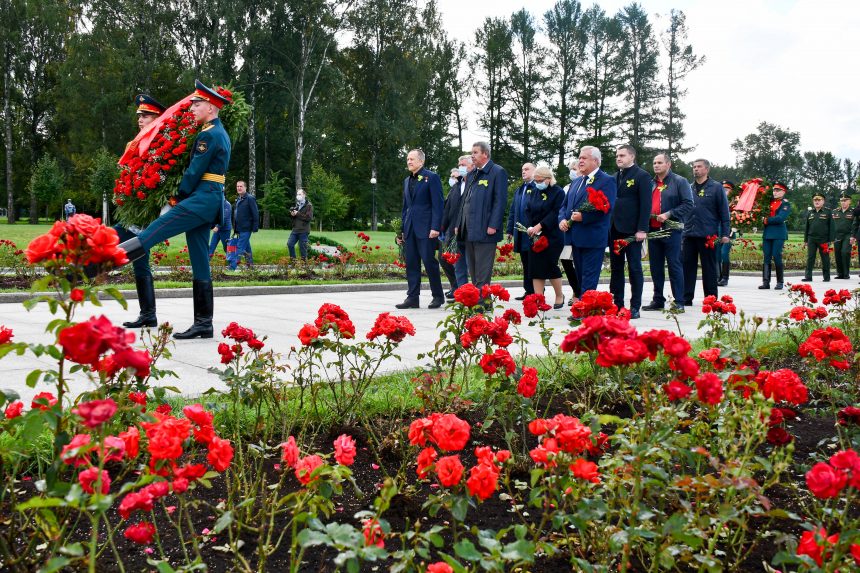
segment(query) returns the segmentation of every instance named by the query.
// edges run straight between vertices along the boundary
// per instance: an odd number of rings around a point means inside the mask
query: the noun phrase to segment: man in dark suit
[[[615,203],[617,192],[615,180],[600,169],[602,157],[598,147],[584,146],[579,153],[579,171],[585,175],[573,183],[559,212],[559,228],[570,238],[565,240],[565,244],[571,244],[573,249],[573,261],[580,280],[580,287],[583,294],[589,290],[596,290],[598,284],[612,219],[612,207]],[[592,210],[582,211],[578,210],[588,201],[588,188],[603,192],[610,204],[610,209],[608,213]]]
[[[460,263],[459,259],[453,265],[445,260],[444,255],[450,248],[454,254],[459,254],[456,238],[453,234],[453,230],[449,228],[452,219],[452,215],[458,209],[460,194],[459,190],[461,178],[457,167],[450,170],[448,182],[449,186],[448,194],[445,198],[438,246],[439,254],[438,258],[441,269],[444,273],[450,285],[450,290],[445,292],[446,299],[452,300],[454,291],[460,286],[457,277],[456,265]]]
[[[690,185],[685,179],[671,171],[671,160],[667,153],[659,153],[654,157],[653,166],[655,174],[652,191],[650,229],[656,231],[666,228],[665,224],[668,219],[683,224],[693,207],[693,199]],[[668,266],[670,283],[674,302],[674,308],[680,312],[684,312],[684,281],[681,257],[682,230],[671,230],[668,237],[648,240],[649,261],[654,290],[652,302],[641,309],[648,311],[664,309],[665,303],[663,291],[665,280],[665,266]]]
[[[615,176],[617,191],[617,200],[612,212],[612,225],[609,238],[611,275],[610,288],[615,304],[620,308],[624,306],[625,282],[625,258],[626,258],[631,288],[630,312],[632,319],[639,318],[644,280],[642,265],[642,244],[646,237],[649,226],[650,199],[652,187],[651,176],[636,164],[636,149],[630,145],[622,145],[616,149],[616,163],[618,170]],[[627,238],[634,235],[636,239],[617,254],[613,251],[614,240]]]
[[[694,206],[685,225],[682,250],[685,288],[684,301],[685,306],[692,305],[695,291],[698,261],[701,260],[703,291],[705,296],[718,295],[717,250],[721,244],[730,243],[730,218],[727,196],[721,184],[709,176],[710,162],[705,159],[698,159],[693,162],[694,182],[693,188],[694,196]]]
[[[516,300],[524,300],[526,296],[534,293],[533,281],[529,272],[528,259],[532,242],[526,233],[516,229],[516,223],[524,224],[524,209],[527,201],[526,196],[527,191],[535,187],[533,175],[535,170],[535,165],[531,163],[525,163],[522,167],[522,177],[523,183],[516,190],[512,199],[511,206],[509,211],[506,232],[509,241],[513,241],[515,252],[519,253],[523,270],[523,282],[524,294],[516,298]]]
[[[397,309],[418,308],[421,278],[421,267],[422,261],[429,280],[433,299],[427,308],[440,308],[445,300],[441,281],[439,264],[435,256],[440,232],[444,201],[442,191],[441,181],[437,174],[423,168],[425,160],[425,153],[418,149],[412,149],[407,156],[407,167],[411,174],[404,180],[402,216],[403,236],[396,238],[399,244],[404,244],[408,288],[405,302],[396,305]]]
[[[468,267],[471,274],[473,284],[479,288],[491,282],[497,244],[503,237],[503,221],[507,198],[508,176],[505,170],[490,159],[491,148],[487,142],[481,141],[473,144],[471,156],[476,169],[469,173],[464,194],[461,199],[461,215],[455,231],[459,239],[464,241]]]

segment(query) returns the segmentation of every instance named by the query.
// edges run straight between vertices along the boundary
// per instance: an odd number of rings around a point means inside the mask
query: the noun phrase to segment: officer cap
[[[224,88],[219,87],[214,90],[206,86],[199,80],[195,80],[195,90],[191,98],[192,101],[206,101],[211,104],[220,109],[227,104],[232,103],[232,93]]]
[[[813,200],[816,199],[823,199],[825,198],[822,192],[815,192],[813,195]]]
[[[722,185],[725,189],[726,187],[732,190],[734,190],[736,186],[735,187],[735,183],[729,180],[724,180],[722,181]]]
[[[167,109],[163,105],[148,94],[141,93],[136,96],[135,101],[138,105],[136,113],[139,114],[147,114],[160,115]]]
[[[781,190],[787,192],[788,188],[786,184],[782,182],[774,182],[773,185],[773,189],[776,190]]]
[[[844,190],[840,195],[840,199],[848,199],[850,200],[852,195],[850,191]]]

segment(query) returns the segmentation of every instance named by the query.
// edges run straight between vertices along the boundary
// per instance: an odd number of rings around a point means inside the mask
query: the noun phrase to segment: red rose
[[[536,368],[528,367],[523,367],[523,374],[518,383],[517,392],[525,398],[531,398],[535,394],[538,381],[537,371]]]
[[[124,441],[126,455],[131,459],[136,458],[139,452],[139,444],[140,434],[138,428],[131,425],[126,432],[122,432],[117,436]]]
[[[848,406],[839,411],[837,415],[839,425],[848,425],[852,424],[856,425],[860,425],[860,407]]]
[[[70,299],[75,302],[82,302],[84,299],[84,291],[77,288],[73,288],[70,293]]]
[[[384,533],[380,524],[377,519],[373,518],[374,519],[368,519],[363,521],[363,533],[365,540],[365,546],[375,546],[380,548],[384,547]]]
[[[797,555],[803,555],[808,556],[814,560],[819,566],[823,563],[824,556],[829,553],[829,546],[838,544],[839,535],[835,534],[828,537],[826,529],[822,528],[817,531],[805,531],[802,535],[797,547]]]
[[[298,334],[299,338],[303,346],[308,346],[316,342],[320,335],[319,329],[315,326],[311,324],[305,324]]]
[[[468,441],[470,436],[470,427],[468,422],[460,419],[454,414],[444,414],[434,421],[431,431],[433,441],[438,445],[440,449],[448,451],[459,451],[463,449]]]
[[[26,257],[29,263],[34,264],[47,260],[54,259],[61,249],[58,245],[57,237],[49,233],[44,235],[39,236],[32,240],[28,246],[25,252]]]
[[[520,314],[517,310],[513,309],[506,309],[503,315],[503,318],[510,323],[517,325],[521,324],[522,318]]]
[[[721,379],[715,374],[710,372],[698,376],[695,381],[697,392],[697,396],[700,402],[711,405],[716,405],[723,399],[723,388]]]
[[[393,342],[400,342],[408,335],[414,336],[416,331],[409,319],[404,316],[393,316],[386,312],[378,316],[372,329],[367,333],[366,338],[372,340],[380,336],[384,336],[389,340]]]
[[[91,440],[91,436],[87,434],[77,434],[72,439],[60,452],[60,458],[66,464],[76,467],[89,464],[90,454],[92,447],[90,446]]]
[[[206,411],[200,403],[183,407],[183,412],[187,419],[188,419],[199,426],[210,426],[213,424],[214,414]]]
[[[473,307],[477,305],[481,298],[480,290],[474,285],[469,282],[454,291],[454,300],[459,303],[467,307]]]
[[[104,495],[108,494],[111,482],[108,472],[105,469],[99,472],[98,468],[92,466],[79,473],[78,480],[84,492],[90,494],[94,494],[94,486],[99,479],[101,479],[101,485],[100,492]]]
[[[233,458],[234,452],[229,440],[213,437],[208,444],[208,451],[207,460],[216,471],[223,472],[228,468]]]
[[[33,399],[31,403],[31,409],[47,410],[56,404],[57,404],[57,400],[55,396],[49,392],[39,392]]]
[[[773,427],[768,430],[766,438],[769,443],[775,446],[783,446],[793,441],[793,436],[782,427]]]
[[[124,537],[135,543],[143,545],[151,543],[154,537],[156,530],[154,525],[148,522],[142,522],[137,524],[129,526],[124,532]]]
[[[4,415],[6,419],[13,419],[18,417],[22,415],[23,406],[23,402],[19,401],[11,402],[5,409]]]
[[[418,454],[416,471],[419,478],[425,478],[429,472],[431,467],[435,462],[438,456],[436,449],[429,447],[424,449]]]
[[[671,381],[663,386],[664,391],[670,401],[677,401],[688,397],[692,392],[692,388],[677,379]]]
[[[648,348],[644,343],[636,339],[613,338],[599,342],[597,347],[598,353],[596,364],[603,367],[617,366],[633,364],[639,363],[649,357]]]
[[[182,453],[182,444],[188,437],[190,433],[191,422],[186,419],[178,419],[168,415],[162,415],[156,423],[141,423],[148,439],[148,450],[153,459],[176,460]]]
[[[356,454],[356,444],[353,438],[346,434],[343,434],[334,440],[335,456],[334,456],[337,463],[345,466],[353,465]]]
[[[495,374],[499,368],[503,368],[506,376],[510,376],[516,369],[516,365],[512,357],[508,351],[502,348],[498,348],[493,354],[485,354],[480,360],[480,365],[483,371],[489,375]]]
[[[817,463],[806,474],[806,482],[809,489],[816,497],[823,499],[833,498],[839,495],[847,482],[847,475],[842,471],[834,468],[828,464],[824,463]]]
[[[594,483],[600,483],[600,477],[598,467],[595,463],[588,461],[583,458],[578,458],[568,467],[576,479],[577,478]]]
[[[499,471],[494,464],[480,463],[470,469],[470,475],[466,482],[467,489],[471,495],[480,499],[485,500],[492,496],[498,488]]]
[[[302,485],[307,485],[318,478],[312,476],[314,470],[324,464],[323,460],[317,455],[310,455],[298,460],[295,465],[295,473],[296,477]]]
[[[436,470],[439,481],[442,486],[448,487],[452,487],[458,484],[461,480],[463,474],[464,468],[457,455],[453,455],[440,458],[436,463]]]
[[[421,418],[411,422],[408,432],[408,438],[411,445],[423,446],[426,445],[427,439],[431,436],[431,432],[434,422],[434,418]]]
[[[89,428],[94,428],[99,426],[111,418],[117,410],[117,404],[113,399],[96,400],[79,404],[78,407],[71,411],[82,418],[82,423]]]
[[[140,511],[147,512],[152,511],[154,499],[150,493],[145,491],[128,493],[123,499],[119,505],[118,512],[123,519],[128,519],[130,515],[136,511]]]
[[[13,337],[13,331],[5,326],[0,326],[0,345],[9,343]]]
[[[446,563],[439,561],[441,562],[436,562],[429,565],[426,570],[426,573],[453,573],[452,567]]]

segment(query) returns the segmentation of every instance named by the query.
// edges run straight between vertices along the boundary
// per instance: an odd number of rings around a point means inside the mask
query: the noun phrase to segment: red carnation
[[[542,252],[549,247],[549,241],[545,236],[541,236],[532,244],[531,249],[533,252],[538,253]]]

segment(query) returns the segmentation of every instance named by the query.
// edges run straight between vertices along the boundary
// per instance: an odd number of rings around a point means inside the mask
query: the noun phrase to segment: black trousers
[[[682,251],[684,275],[684,305],[691,305],[694,297],[699,262],[701,263],[703,288],[705,296],[713,295],[717,297],[718,291],[717,255],[716,248],[709,248],[705,246],[707,238],[703,237],[684,237]]]
[[[534,292],[533,284],[531,274],[529,268],[529,251],[521,251],[519,254],[523,270],[523,286],[526,295],[535,293]]]
[[[620,308],[624,307],[625,293],[625,260],[627,265],[631,287],[631,299],[629,308],[637,310],[641,307],[642,295],[644,284],[644,277],[641,260],[642,242],[633,241],[617,255],[612,247],[615,240],[624,238],[630,235],[621,233],[613,227],[610,234],[610,291],[613,295],[614,304]]]
[[[576,298],[580,298],[581,294],[580,281],[572,260],[568,259],[560,259],[561,265],[568,282],[571,287]]]

